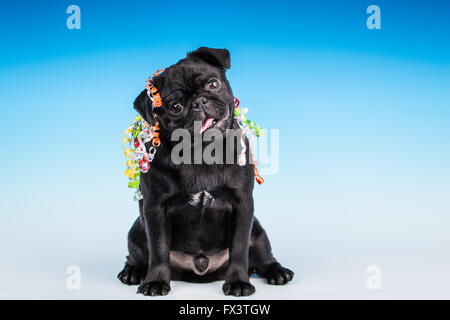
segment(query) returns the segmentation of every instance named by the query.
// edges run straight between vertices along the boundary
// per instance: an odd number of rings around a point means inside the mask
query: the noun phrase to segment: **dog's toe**
[[[278,263],[276,263],[271,266],[266,272],[263,276],[266,278],[268,283],[274,285],[282,285],[287,283],[292,280],[294,276],[294,272],[288,269],[283,267]]]
[[[140,283],[142,279],[143,275],[142,269],[137,267],[132,266],[128,264],[126,264],[124,268],[118,275],[118,279],[123,283],[129,285],[136,285]]]
[[[149,282],[145,282],[140,285],[137,292],[147,296],[151,296],[166,295],[168,294],[170,290],[170,286],[164,281],[151,281]]]
[[[251,284],[247,282],[239,281],[235,281],[233,282],[226,282],[223,286],[223,291],[225,295],[242,296],[248,296],[254,293],[255,291],[255,287]]]

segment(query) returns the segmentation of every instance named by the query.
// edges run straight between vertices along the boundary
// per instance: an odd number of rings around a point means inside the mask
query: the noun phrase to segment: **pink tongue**
[[[203,123],[201,127],[199,132],[201,133],[208,129],[213,124],[214,118],[207,118]]]

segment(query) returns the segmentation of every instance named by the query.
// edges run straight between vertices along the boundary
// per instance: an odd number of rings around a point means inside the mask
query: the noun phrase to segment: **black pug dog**
[[[211,128],[219,129],[225,138],[229,129],[237,129],[238,125],[233,115],[234,97],[224,72],[230,68],[230,56],[228,50],[202,47],[194,51],[153,79],[153,83],[160,93],[162,100],[162,107],[152,109],[152,103],[145,89],[135,100],[134,107],[148,123],[155,124],[154,112],[159,122],[161,142],[149,171],[141,174],[140,187],[143,199],[139,201],[140,216],[133,225],[128,235],[129,254],[124,268],[117,277],[124,283],[129,285],[140,284],[137,292],[146,295],[166,295],[170,290],[170,279],[197,282],[206,282],[224,279],[223,291],[226,295],[249,296],[256,290],[249,280],[250,273],[255,273],[267,279],[268,284],[281,285],[292,280],[294,273],[280,265],[272,254],[268,237],[258,221],[253,215],[254,207],[252,194],[254,183],[254,167],[249,161],[250,154],[247,140],[247,165],[229,164],[175,164],[171,158],[171,151],[175,143],[171,138],[172,131],[183,128],[194,134],[194,121],[201,121],[200,135]],[[225,148],[237,148],[237,141],[230,145],[224,144]]]

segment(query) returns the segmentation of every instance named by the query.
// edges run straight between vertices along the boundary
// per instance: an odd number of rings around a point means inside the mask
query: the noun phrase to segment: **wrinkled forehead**
[[[213,78],[222,79],[225,77],[225,71],[203,63],[189,62],[190,63],[185,62],[174,65],[165,70],[165,72],[160,76],[163,77],[161,92],[165,93],[176,90],[180,90],[186,92],[192,92],[204,87],[207,81]]]

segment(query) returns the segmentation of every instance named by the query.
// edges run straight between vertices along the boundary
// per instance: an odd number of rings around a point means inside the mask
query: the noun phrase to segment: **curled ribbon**
[[[241,144],[241,151],[238,157],[238,163],[241,167],[246,164],[246,148],[245,144],[244,137],[247,137],[250,145],[250,135],[252,130],[255,133],[256,137],[260,137],[262,135],[262,131],[259,125],[252,121],[247,119],[246,115],[249,109],[245,108],[239,108],[240,102],[236,97],[233,103],[235,103],[234,116],[239,126],[242,130],[242,134],[240,142]],[[254,161],[254,173],[255,179],[258,184],[263,184],[264,180],[259,174],[257,168],[257,163],[258,162]],[[254,156],[251,147],[250,150],[252,158],[253,160]]]
[[[150,164],[154,159],[157,147],[161,144],[159,134],[159,124],[154,113],[155,125],[152,126],[144,120],[141,116],[137,116],[131,124],[129,128],[124,132],[123,147],[125,156],[127,157],[125,175],[129,178],[128,187],[136,189],[134,200],[138,200],[142,199],[142,195],[139,189],[140,177],[141,172],[146,174],[150,168]],[[158,76],[165,69],[158,70],[151,76],[147,80],[146,85],[147,93],[152,102],[153,108],[157,108],[162,106],[162,100],[157,88],[153,84],[153,77]],[[145,144],[151,142],[152,145],[147,152]]]

